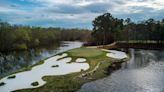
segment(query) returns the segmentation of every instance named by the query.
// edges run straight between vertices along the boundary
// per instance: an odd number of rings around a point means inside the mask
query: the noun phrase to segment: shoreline
[[[124,42],[113,42],[113,43],[105,45],[93,46],[88,46],[90,47],[94,47],[108,49],[118,49],[122,48],[127,49],[131,48],[138,49],[146,49],[149,50],[147,49],[154,50],[164,50],[164,43],[145,43],[139,42],[141,43],[136,42],[132,43],[134,42],[128,42],[130,43]]]
[[[97,57],[91,58],[86,58],[88,62],[91,67],[90,66],[89,70],[85,71],[78,72],[64,75],[52,76],[46,76],[42,77],[42,80],[47,82],[48,83],[38,88],[32,89],[31,88],[18,90],[15,91],[22,92],[32,92],[34,90],[38,91],[44,89],[46,91],[45,89],[47,88],[50,82],[50,85],[54,84],[53,83],[51,84],[52,80],[53,82],[57,81],[56,82],[58,81],[57,85],[54,90],[61,92],[66,92],[71,90],[74,91],[78,90],[83,84],[94,80],[102,78],[109,75],[109,71],[108,71],[111,65],[112,71],[114,71],[113,69],[118,66],[122,64],[122,62],[121,62],[115,66],[112,66],[115,64],[112,62],[118,59],[114,59],[107,57],[106,56],[107,52],[102,51],[103,53]],[[87,72],[89,72],[91,73],[87,74],[87,80],[85,77],[79,78],[75,77],[80,75]],[[74,60],[79,56],[74,56],[73,54],[73,57],[69,51],[66,51],[70,57],[71,56]],[[64,81],[72,81],[70,82],[74,84],[68,85],[70,83],[68,82],[62,85],[62,83],[61,82]],[[91,62],[92,63],[91,61],[95,61],[95,59],[97,63],[94,64],[92,66]],[[30,69],[35,66],[34,65],[32,66],[31,67],[31,68],[25,68],[25,70],[28,69],[26,70]],[[106,62],[104,62],[99,64],[99,60],[100,61],[102,60]],[[87,49],[83,47],[79,49],[85,49],[83,50]],[[60,79],[63,77],[64,77],[66,78],[64,79]],[[47,58],[43,60],[41,61],[43,61],[47,59],[49,58]],[[38,65],[43,64],[39,62],[39,64]],[[91,71],[94,70],[92,73],[89,71]],[[97,65],[98,63],[99,67],[97,67]],[[95,71],[95,68],[96,66],[97,68]],[[59,87],[57,86],[61,85],[61,87]],[[63,54],[61,53],[57,55]],[[36,63],[35,67],[37,65],[37,64]],[[23,69],[21,72],[24,71]],[[60,90],[61,90],[63,91],[59,91]],[[50,58],[52,57],[48,57]],[[68,76],[66,77],[64,76]],[[60,83],[59,81],[60,81],[61,81]],[[62,90],[61,88],[62,86]],[[64,90],[63,88],[64,86]],[[55,83],[54,85],[55,86]],[[71,87],[72,86],[74,87]]]

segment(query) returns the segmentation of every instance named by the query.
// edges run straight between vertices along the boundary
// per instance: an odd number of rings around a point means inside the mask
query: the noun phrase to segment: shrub
[[[1,86],[5,85],[5,83],[3,82],[1,82],[0,85]]]
[[[11,75],[13,76],[10,76],[6,79],[12,79],[16,77],[15,75]]]
[[[36,86],[40,84],[36,81],[36,82],[31,83],[32,86]]]
[[[14,45],[14,49],[22,50],[26,50],[27,49],[27,45],[24,43],[22,44],[16,44]]]
[[[81,72],[85,71],[83,70],[85,69],[81,69]]]
[[[54,65],[51,67],[59,67],[59,65]]]

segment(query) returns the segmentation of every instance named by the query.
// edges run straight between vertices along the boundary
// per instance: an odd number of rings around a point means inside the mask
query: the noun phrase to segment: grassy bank
[[[76,62],[74,61],[78,58],[83,58],[87,59],[88,64],[89,62],[90,67],[87,71],[83,71],[75,73],[67,74],[68,75],[52,76],[47,76],[43,77],[43,81],[44,80],[48,82],[43,86],[38,88],[33,89],[29,89],[17,90],[17,92],[52,92],[73,92],[79,89],[82,85],[83,84],[87,82],[91,81],[107,76],[108,72],[108,70],[107,72],[109,66],[112,65],[112,61],[115,59],[111,59],[108,57],[106,55],[107,52],[100,50],[102,49],[90,48],[86,48],[82,47],[82,48],[73,49],[66,52],[66,54],[67,52],[69,57],[72,57],[72,61],[70,62]],[[100,66],[95,70],[97,71],[93,71],[98,64]],[[83,75],[85,76],[80,76]],[[91,72],[92,71],[94,72]]]
[[[126,49],[130,48],[139,49],[158,49],[163,50],[164,48],[164,42],[159,43],[155,41],[142,41],[144,42],[136,41],[117,41],[111,44],[103,45],[96,46],[99,48],[112,49],[125,48]]]

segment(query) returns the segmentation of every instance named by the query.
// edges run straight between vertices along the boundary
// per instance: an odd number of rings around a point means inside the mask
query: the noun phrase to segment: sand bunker
[[[127,58],[127,57],[126,53],[121,51],[111,50],[101,49],[104,51],[110,52],[105,55],[108,57],[109,57],[117,59],[122,59]]]
[[[77,64],[78,63],[81,63],[86,62],[86,59],[84,58],[80,58],[76,59]]]
[[[50,58],[46,60],[45,60],[44,64],[39,65],[34,67],[29,71],[26,71],[14,74],[12,74],[16,76],[16,77],[12,79],[8,79],[7,80],[8,76],[0,80],[0,83],[3,82],[6,84],[2,86],[0,86],[0,91],[3,92],[8,92],[20,89],[31,88],[36,88],[41,86],[45,84],[46,82],[47,81],[43,81],[42,78],[44,76],[62,75],[63,75],[75,72],[80,72],[82,68],[84,70],[90,69],[89,68],[89,64],[87,63],[75,63],[77,62],[68,63],[66,63],[71,61],[71,57],[65,58],[58,61],[56,61],[60,58],[67,56],[66,52],[65,54],[59,55]],[[38,85],[37,86],[33,86],[30,84],[37,81],[38,83]],[[56,68],[51,67],[54,65],[59,65],[59,67],[54,67]],[[79,61],[85,61],[80,59]],[[13,75],[8,75],[11,76]]]

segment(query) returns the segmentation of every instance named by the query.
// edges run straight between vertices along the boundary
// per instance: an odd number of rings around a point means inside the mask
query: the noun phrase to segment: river
[[[127,62],[123,63],[121,69],[118,70],[114,72],[110,75],[102,79],[97,80],[92,82],[87,83],[82,86],[80,90],[76,91],[79,92],[164,92],[164,51],[152,50],[137,50],[131,49],[131,59]]]
[[[81,47],[82,46],[82,42],[76,42],[66,41],[62,41],[60,45],[50,46],[52,47],[40,48],[32,49],[25,51],[19,51],[4,53],[0,53],[0,77],[2,77],[8,75],[13,72],[17,71],[19,69],[32,65],[36,63],[40,60],[44,59],[48,57],[50,57],[59,53],[62,52],[75,48]]]

